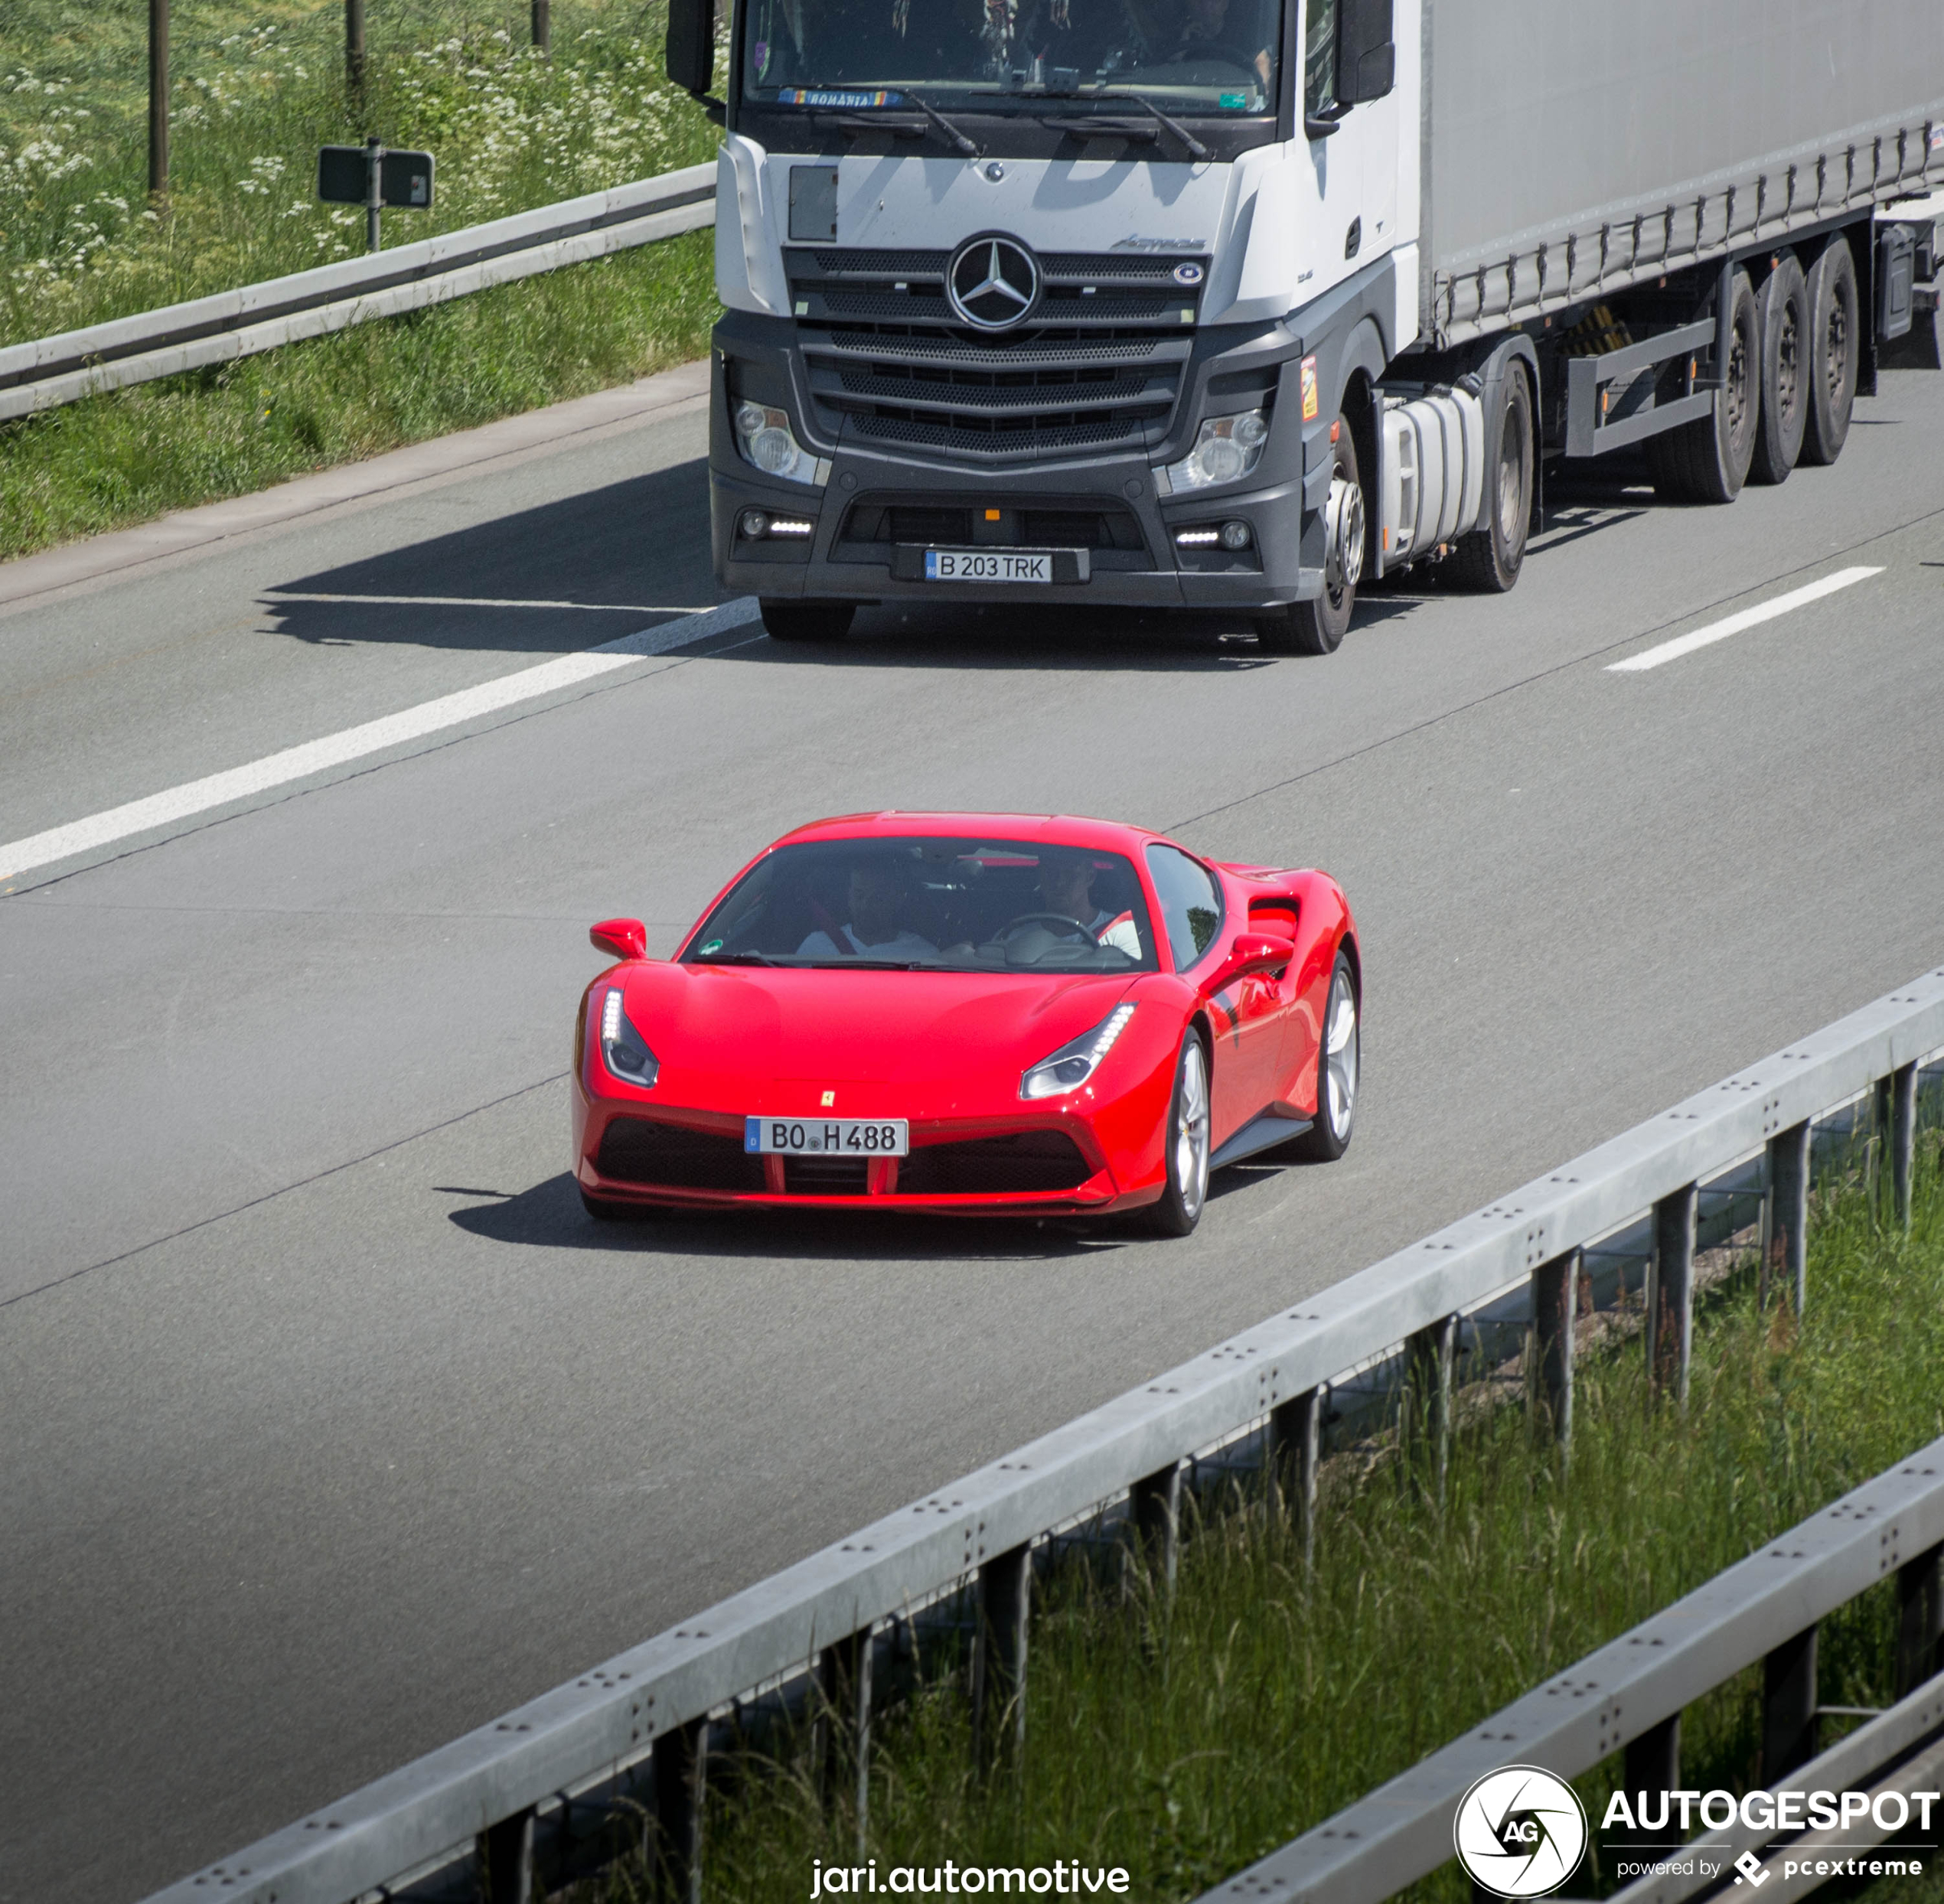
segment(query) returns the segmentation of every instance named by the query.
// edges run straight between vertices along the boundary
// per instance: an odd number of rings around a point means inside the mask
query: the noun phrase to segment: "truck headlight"
[[[738,449],[745,461],[768,476],[808,485],[820,486],[827,482],[830,468],[827,460],[814,458],[797,445],[786,410],[745,400],[736,404],[732,416]]]
[[[1264,411],[1254,409],[1243,412],[1203,419],[1189,455],[1160,471],[1164,493],[1178,492],[1235,482],[1247,476],[1257,466],[1270,429]]]
[[[1136,1009],[1131,1003],[1120,1004],[1101,1024],[1049,1055],[1023,1074],[1019,1094],[1023,1100],[1032,1100],[1069,1093],[1087,1082],[1118,1038]]]

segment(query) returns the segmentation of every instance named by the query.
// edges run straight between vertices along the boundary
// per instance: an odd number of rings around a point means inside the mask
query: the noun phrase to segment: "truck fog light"
[[[781,408],[746,402],[737,405],[733,418],[738,450],[745,460],[767,475],[807,485],[820,485],[828,481],[830,467],[827,460],[817,458],[803,449],[795,439],[788,412]]]
[[[742,512],[738,523],[739,533],[742,538],[752,540],[763,540],[769,532],[770,520],[765,512],[754,508]]]
[[[1249,523],[1240,520],[1230,520],[1222,525],[1219,532],[1220,544],[1225,549],[1233,552],[1247,549],[1251,543],[1252,535]]]
[[[1237,414],[1203,419],[1188,456],[1161,471],[1163,493],[1174,493],[1235,481],[1248,475],[1257,465],[1268,433],[1268,422],[1262,410],[1253,410]]]

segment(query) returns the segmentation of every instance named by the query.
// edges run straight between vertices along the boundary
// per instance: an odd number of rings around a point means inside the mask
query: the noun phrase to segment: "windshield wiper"
[[[698,954],[695,963],[722,965],[744,965],[771,966],[778,964],[780,961],[753,950],[712,954]]]
[[[1101,88],[1100,96],[1129,97],[1153,117],[1160,126],[1176,137],[1195,160],[1207,161],[1212,156],[1210,149],[1181,122],[1160,109],[1146,96],[1130,88]]]
[[[934,131],[964,157],[977,158],[980,149],[964,133],[915,93],[908,93],[905,96],[924,117],[919,124],[887,112],[864,114],[833,108],[807,108],[812,119],[823,118],[848,131],[880,130],[895,135]],[[807,90],[837,90],[818,87]]]
[[[931,123],[961,155],[974,158],[978,157],[980,148],[961,129],[949,121],[915,92],[907,95]]]

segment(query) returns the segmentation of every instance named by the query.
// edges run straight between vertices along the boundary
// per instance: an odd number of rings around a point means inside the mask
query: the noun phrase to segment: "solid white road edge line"
[[[1882,572],[1881,566],[1856,566],[1840,570],[1802,587],[1607,666],[1607,672],[1639,672],[1652,670]]]
[[[585,602],[391,595],[334,594],[277,590],[266,592],[259,599],[272,608],[287,603],[424,607],[494,608],[524,610],[572,610],[608,613],[622,612],[698,617],[715,611],[661,605],[611,604]]]
[[[756,599],[745,596],[708,611],[654,627],[419,704],[416,706],[0,846],[0,880],[90,851],[576,684],[755,621],[760,612]]]

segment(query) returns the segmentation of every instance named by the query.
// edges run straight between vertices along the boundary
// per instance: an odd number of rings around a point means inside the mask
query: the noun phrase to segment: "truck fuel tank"
[[[1379,547],[1382,566],[1388,569],[1420,558],[1478,527],[1484,494],[1485,415],[1480,398],[1460,386],[1447,386],[1407,399],[1387,399],[1382,416]]]

